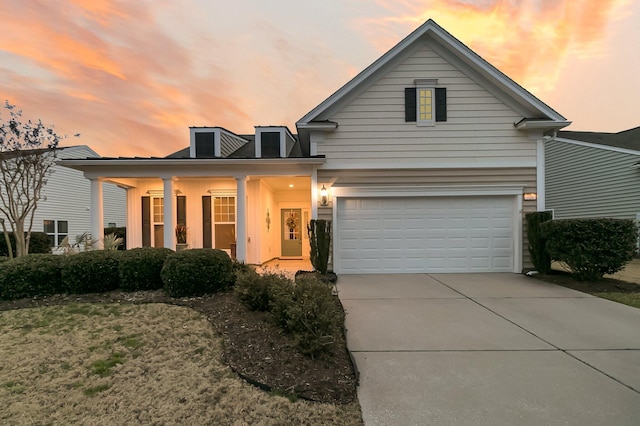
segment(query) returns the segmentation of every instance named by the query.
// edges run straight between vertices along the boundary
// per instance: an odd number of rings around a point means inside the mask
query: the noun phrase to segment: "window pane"
[[[58,221],[58,233],[61,234],[67,234],[68,232],[68,221]]]
[[[163,215],[164,199],[162,198],[154,198],[153,201],[153,221],[157,223],[162,223],[164,220]]]
[[[215,224],[215,248],[220,249],[230,249],[231,243],[236,243],[235,236],[235,224]]]
[[[52,234],[55,233],[55,222],[52,220],[44,220],[43,222],[43,226],[44,232],[48,234]]]
[[[59,246],[62,242],[66,236],[67,235],[58,235],[57,240],[57,245]]]

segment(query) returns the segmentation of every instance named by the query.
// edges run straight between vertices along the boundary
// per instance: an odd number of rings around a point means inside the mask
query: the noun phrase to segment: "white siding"
[[[498,164],[535,165],[536,146],[526,133],[516,130],[513,124],[523,117],[443,58],[425,45],[399,63],[386,74],[327,119],[339,123],[336,131],[325,134],[324,139],[318,142],[318,154],[326,155],[328,160],[324,168],[343,167],[347,165],[352,168],[367,167],[414,167],[419,164]],[[438,79],[437,87],[447,87],[447,122],[439,122],[434,126],[422,127],[413,122],[405,123],[404,118],[404,88],[414,86],[414,79]]]
[[[70,240],[75,241],[75,236],[91,231],[91,216],[90,212],[91,200],[91,184],[81,171],[55,165],[42,192],[42,198],[34,214],[32,232],[43,232],[43,220],[67,221]],[[104,225],[115,222],[119,226],[126,226],[126,191],[113,184],[103,183],[104,209]],[[66,147],[58,152],[58,159],[97,157],[97,154],[86,146]]]
[[[640,161],[640,155],[635,155],[557,141],[551,141],[546,144],[546,208],[554,210],[555,218],[586,218],[605,217],[635,219],[640,210],[640,169],[631,167]]]

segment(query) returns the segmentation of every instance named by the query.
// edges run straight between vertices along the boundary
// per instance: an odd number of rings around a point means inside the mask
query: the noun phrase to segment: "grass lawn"
[[[223,361],[221,339],[205,316],[189,308],[158,303],[152,304],[71,304],[0,312],[0,424],[188,424],[192,425],[295,424],[363,424],[358,403],[339,405],[315,403],[300,400],[293,402],[284,397],[267,393],[238,378]]]
[[[573,279],[569,273],[563,270],[554,270],[549,275],[537,275],[536,277],[542,280],[563,286],[599,297],[607,299],[638,308],[640,308],[640,284],[632,283],[611,278],[605,278],[592,282],[584,282]]]

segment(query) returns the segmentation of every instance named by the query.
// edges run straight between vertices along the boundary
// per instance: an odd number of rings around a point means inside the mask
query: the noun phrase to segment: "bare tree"
[[[9,232],[14,233],[16,245],[16,253],[18,257],[28,254],[30,237],[33,224],[34,213],[41,198],[41,192],[46,182],[56,158],[56,149],[62,137],[56,134],[52,126],[45,126],[39,119],[36,123],[28,119],[25,123],[22,118],[22,111],[15,110],[15,106],[6,101],[4,107],[9,117],[3,116],[0,110],[0,212],[4,217],[1,221],[5,240],[8,248],[9,256],[12,257],[12,249],[9,238]],[[9,223],[9,230],[5,224]]]

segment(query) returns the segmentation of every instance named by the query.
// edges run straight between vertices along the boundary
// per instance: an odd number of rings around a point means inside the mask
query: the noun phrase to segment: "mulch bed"
[[[75,303],[166,303],[190,307],[205,314],[223,338],[225,359],[229,366],[239,375],[249,382],[264,389],[292,395],[313,401],[342,404],[353,402],[357,398],[356,393],[357,378],[344,338],[339,339],[331,355],[323,359],[312,359],[301,354],[296,348],[290,338],[278,328],[267,322],[265,313],[248,311],[231,293],[222,293],[209,296],[180,299],[169,298],[161,289],[156,291],[126,292],[116,291],[98,294],[76,295],[63,295],[11,301],[0,301],[0,311]]]
[[[590,293],[640,293],[640,284],[632,283],[611,278],[603,278],[599,280],[590,282],[578,281],[573,278],[569,272],[556,270],[552,270],[548,275],[535,275],[538,279],[580,291]]]

